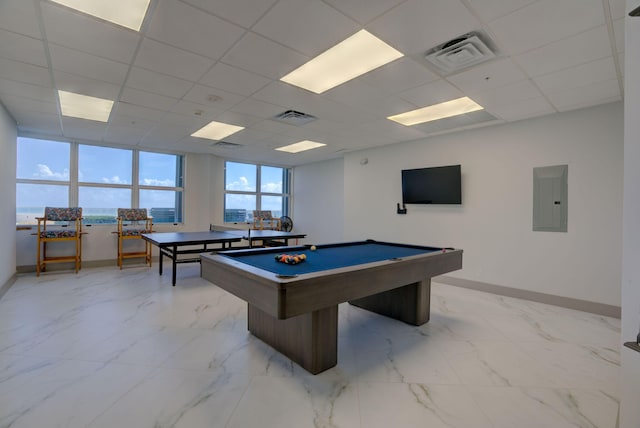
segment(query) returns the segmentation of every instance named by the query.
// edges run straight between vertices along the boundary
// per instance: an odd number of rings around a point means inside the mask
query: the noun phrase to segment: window
[[[117,208],[131,207],[132,181],[132,150],[111,148],[99,146],[78,145],[78,206],[82,207],[84,222],[89,224],[108,223],[114,223],[117,215]]]
[[[17,147],[17,178],[16,215],[18,224],[35,224],[35,218],[43,215],[45,206],[79,206],[83,208],[84,222],[90,224],[115,223],[118,208],[138,207],[147,208],[155,223],[169,222],[173,223],[182,222],[182,192],[183,156],[177,155],[55,141],[41,140],[19,137]]]
[[[70,144],[61,142],[41,140],[26,138],[18,138],[17,152],[16,221],[19,224],[36,224],[35,218],[43,215],[45,206],[68,206],[69,202],[70,170]]]
[[[182,209],[177,209],[182,206],[182,185],[183,167],[182,157],[174,155],[146,152],[139,152],[139,208],[147,208],[149,213],[154,219],[154,223],[177,223],[182,222]]]
[[[225,169],[225,199],[224,222],[252,222],[254,210],[271,210],[274,217],[280,217],[289,213],[289,169],[277,167],[231,162],[226,162]]]

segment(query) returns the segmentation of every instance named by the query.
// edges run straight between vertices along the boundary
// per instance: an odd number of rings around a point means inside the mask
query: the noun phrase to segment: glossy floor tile
[[[24,273],[0,301],[0,427],[225,427],[229,428],[274,427],[355,427],[556,428],[615,428],[619,403],[620,321],[616,319],[434,283],[432,289],[431,321],[418,328],[344,304],[339,307],[339,365],[314,377],[246,331],[246,304],[200,277],[198,265],[179,265],[177,287],[170,287],[171,269],[162,276],[146,267],[84,269],[79,273],[47,273],[38,278]]]

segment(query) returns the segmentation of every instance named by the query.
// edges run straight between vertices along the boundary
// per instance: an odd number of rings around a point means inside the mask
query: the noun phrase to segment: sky
[[[101,187],[98,184],[132,185],[132,150],[86,145],[78,145],[78,183],[92,183],[98,186],[79,186],[78,205],[83,207],[85,213],[92,208],[106,208],[129,207],[131,203],[131,190],[127,188]],[[35,179],[64,182],[70,180],[70,143],[35,139],[20,137],[17,152],[17,177],[21,179]],[[176,155],[147,152],[139,152],[139,184],[145,186],[175,187],[177,180]],[[17,208],[26,207],[69,206],[67,185],[17,183]],[[225,190],[255,192],[258,179],[256,165],[231,162],[227,162]],[[140,189],[140,207],[173,207],[175,203],[175,194],[174,190]],[[278,167],[260,166],[260,191],[270,193],[281,193],[283,186],[283,169]],[[255,195],[226,194],[226,208],[243,208],[250,212],[257,207]],[[261,209],[280,214],[282,210],[282,197],[264,195],[261,201]]]

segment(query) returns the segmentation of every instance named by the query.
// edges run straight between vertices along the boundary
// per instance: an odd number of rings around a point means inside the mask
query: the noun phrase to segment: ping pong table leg
[[[159,246],[159,275],[162,275],[163,271],[163,247],[161,246]]]
[[[172,286],[176,287],[174,286],[176,285],[177,257],[177,246],[175,245],[173,246],[172,257],[172,268],[173,266],[172,275]]]

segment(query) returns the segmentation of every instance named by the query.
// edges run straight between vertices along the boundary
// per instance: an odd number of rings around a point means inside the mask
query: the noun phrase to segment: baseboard
[[[589,301],[531,291],[502,286],[476,281],[446,276],[438,276],[432,281],[449,285],[506,296],[573,309],[619,319],[621,318],[621,307]]]
[[[104,260],[82,261],[82,267],[86,268],[113,267],[117,269],[118,268],[117,259],[108,259]],[[47,265],[47,271],[60,271],[73,269],[73,263],[56,263]],[[24,265],[22,266],[17,266],[16,269],[18,273],[32,273],[36,272],[36,265]],[[123,262],[125,267],[144,266],[144,263],[140,257],[140,260],[136,259],[125,259]],[[158,262],[158,256],[153,256],[152,261],[154,264]]]
[[[0,286],[0,299],[2,298],[15,282],[17,278],[17,273],[14,273],[5,283]]]

